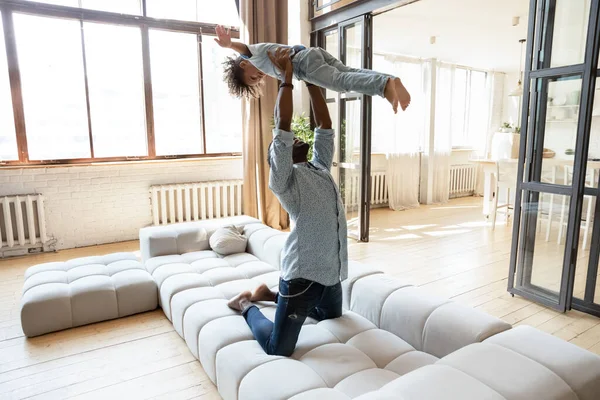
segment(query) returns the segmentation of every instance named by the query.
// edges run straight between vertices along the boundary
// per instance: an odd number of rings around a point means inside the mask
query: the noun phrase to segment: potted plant
[[[314,131],[311,129],[309,116],[301,115],[294,115],[292,119],[291,130],[295,137],[310,145],[308,156],[308,160],[312,159],[314,139]],[[275,125],[274,119],[271,119],[271,127],[274,127]]]
[[[502,124],[501,131],[501,132],[506,133],[510,133],[512,131],[512,127],[510,123],[509,122],[505,122]]]

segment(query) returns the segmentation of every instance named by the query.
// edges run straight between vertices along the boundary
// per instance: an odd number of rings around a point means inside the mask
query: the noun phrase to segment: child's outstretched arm
[[[249,49],[246,44],[239,42],[233,42],[231,38],[230,31],[229,29],[225,29],[224,27],[219,25],[216,29],[217,38],[215,38],[215,42],[220,46],[224,48],[230,48],[238,52],[239,54],[251,57],[252,55]]]

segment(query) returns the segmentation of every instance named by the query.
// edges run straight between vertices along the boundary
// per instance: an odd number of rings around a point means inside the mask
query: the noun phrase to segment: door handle
[[[338,163],[336,162],[332,162],[332,166],[335,167],[339,166],[338,165]]]

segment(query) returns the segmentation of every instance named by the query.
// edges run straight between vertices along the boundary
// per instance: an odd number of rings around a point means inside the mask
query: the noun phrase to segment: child
[[[294,74],[297,79],[338,92],[349,92],[353,91],[371,96],[378,95],[387,99],[392,104],[395,114],[399,104],[403,111],[409,106],[411,97],[399,78],[389,75],[370,70],[350,68],[345,65],[321,48],[306,48],[302,46],[287,46],[278,44],[264,43],[249,45],[237,42],[232,42],[229,30],[219,26],[215,29],[218,37],[214,39],[221,47],[230,48],[241,54],[237,58],[229,57],[226,61],[224,75],[231,94],[237,97],[255,98],[260,96],[259,86],[266,74],[282,81],[280,73],[274,66],[270,59],[269,55],[280,47],[288,48],[293,65]]]

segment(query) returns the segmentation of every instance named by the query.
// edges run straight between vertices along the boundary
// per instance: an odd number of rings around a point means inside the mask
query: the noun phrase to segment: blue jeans
[[[367,95],[373,96],[378,95],[384,97],[385,87],[389,78],[395,78],[390,75],[381,73],[371,70],[352,68],[345,65],[323,49],[315,47],[302,51],[295,55],[293,61],[295,74],[297,79],[338,92],[356,92]]]
[[[342,294],[341,283],[331,286],[326,286],[304,279],[295,279],[290,281],[280,280],[279,291],[276,301],[277,307],[274,323],[267,319],[256,306],[250,306],[243,314],[255,338],[268,355],[279,355],[289,357],[294,351],[301,328],[307,317],[313,318],[319,321],[327,319],[337,318],[342,315]]]

